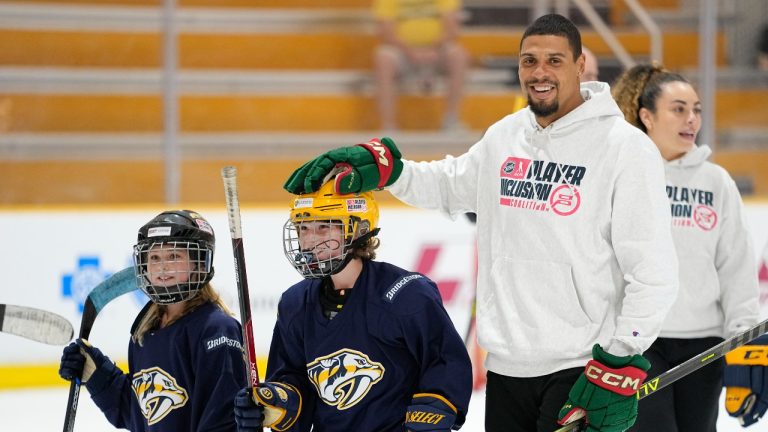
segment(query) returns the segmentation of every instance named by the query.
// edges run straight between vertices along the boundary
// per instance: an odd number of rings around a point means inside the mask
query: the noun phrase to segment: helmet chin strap
[[[363,247],[368,240],[373,237],[377,235],[381,228],[377,228],[359,237],[351,242],[349,248],[351,253],[347,253],[341,265],[336,269],[331,272],[331,275],[337,274],[343,270],[349,263],[354,258],[354,254],[351,251],[354,251],[355,249]]]
[[[184,296],[180,293],[160,293],[157,286],[151,285],[147,287],[148,293],[151,301],[156,304],[161,305],[166,305],[171,304],[178,303],[184,300]],[[164,289],[167,287],[158,287]]]

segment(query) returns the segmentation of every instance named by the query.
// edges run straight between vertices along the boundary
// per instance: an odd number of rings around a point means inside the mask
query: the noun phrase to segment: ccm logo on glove
[[[641,370],[635,367],[626,367],[618,369],[609,368],[591,359],[587,364],[584,373],[589,381],[601,387],[612,391],[620,395],[629,396],[637,392],[647,375]]]
[[[357,145],[364,148],[369,151],[374,158],[377,158],[377,166],[379,174],[379,180],[377,186],[379,188],[383,188],[388,182],[392,174],[394,168],[390,162],[393,157],[392,153],[388,147],[383,144],[377,139],[371,139],[370,141]]]
[[[373,139],[365,143],[358,145],[368,148],[379,155],[378,160],[380,164],[388,167],[389,165],[388,155],[390,153],[388,148],[381,144],[378,139]]]
[[[740,364],[746,364],[763,365],[768,359],[768,349],[762,348],[754,348],[747,346],[740,352],[744,352],[740,359]],[[733,361],[737,361],[736,355],[729,358]]]

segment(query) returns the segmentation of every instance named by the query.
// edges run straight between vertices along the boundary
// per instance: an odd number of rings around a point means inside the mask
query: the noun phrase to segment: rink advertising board
[[[4,277],[1,303],[31,306],[56,312],[70,320],[77,334],[84,300],[91,288],[113,273],[132,265],[132,248],[139,228],[164,208],[100,208],[91,210],[0,210],[0,236],[6,246],[0,250]],[[462,336],[466,329],[474,288],[474,227],[465,217],[454,221],[439,214],[401,207],[383,208],[380,221],[382,242],[377,259],[428,275],[440,285],[445,305]],[[282,229],[288,215],[287,209],[245,208],[241,212],[257,356],[261,360],[266,358],[276,315],[276,308],[281,292],[302,279],[288,262],[283,252]],[[0,377],[0,387],[64,384],[56,374],[62,348],[38,343],[0,332]],[[89,340],[112,358],[120,361],[126,358],[131,324],[141,308],[148,300],[140,291],[124,295],[108,304],[97,318]],[[213,285],[236,316],[238,310],[233,258],[225,209],[221,208],[194,208],[210,222],[216,234]]]
[[[53,311],[69,319],[77,332],[84,299],[91,288],[111,274],[132,265],[132,249],[139,228],[164,208],[104,208],[90,210],[72,209],[24,210],[0,209],[0,235],[4,246],[0,251],[4,287],[0,296],[0,303],[24,305]],[[380,237],[382,242],[377,259],[425,274],[438,284],[446,307],[461,336],[466,332],[474,290],[475,227],[464,217],[453,220],[438,213],[395,206],[382,208]],[[242,211],[243,234],[251,298],[256,349],[260,360],[266,358],[279,298],[282,291],[300,280],[299,274],[290,266],[283,253],[282,228],[287,216],[286,209],[244,207]],[[56,373],[62,347],[45,345],[0,332],[0,388],[42,385],[64,385]],[[148,299],[139,292],[134,292],[109,303],[97,318],[90,340],[113,359],[120,361],[126,358],[130,327],[136,315]],[[213,284],[233,311],[238,311],[233,260],[225,209],[219,208],[193,208],[209,220],[216,233],[217,243],[214,262],[215,274]],[[747,203],[747,213],[756,254],[761,265],[764,312],[768,307],[768,271],[764,254],[768,240],[768,202]]]

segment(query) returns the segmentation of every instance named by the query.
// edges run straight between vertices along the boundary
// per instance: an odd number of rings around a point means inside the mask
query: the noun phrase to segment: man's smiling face
[[[545,127],[574,109],[583,102],[580,92],[580,75],[584,69],[584,58],[583,54],[575,59],[567,38],[553,35],[530,35],[522,42],[519,60],[519,77],[522,91],[527,97],[530,108],[536,116],[541,126]]]

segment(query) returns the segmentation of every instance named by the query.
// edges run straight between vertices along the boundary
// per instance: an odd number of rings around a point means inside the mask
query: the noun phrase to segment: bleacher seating
[[[241,168],[243,202],[276,202],[288,198],[279,185],[296,164],[323,149],[353,143],[380,134],[372,93],[370,73],[375,36],[367,9],[369,0],[178,0],[177,22],[178,42],[179,141],[183,155],[181,197],[185,202],[218,202],[222,199],[218,168],[233,162]],[[0,204],[162,202],[163,190],[162,0],[0,0],[0,173]],[[437,133],[442,108],[441,87],[430,93],[412,87],[399,103],[402,132],[395,136],[409,158],[433,158],[467,149],[490,124],[507,114],[519,94],[513,70],[497,60],[514,58],[524,28],[518,26],[483,25],[475,22],[464,31],[462,43],[472,55],[473,63],[461,115],[470,130],[456,134]],[[727,131],[751,129],[750,143],[760,142],[760,129],[768,124],[767,87],[717,89],[717,128],[733,141],[745,136]],[[737,144],[716,156],[734,175],[752,177],[756,193],[768,194],[768,179],[753,167],[756,160],[768,165],[768,159],[758,145],[742,152]],[[695,28],[664,31],[664,62],[670,68],[689,69],[696,65],[698,37]],[[648,58],[649,36],[633,27],[617,27],[617,36],[633,57]],[[612,56],[607,46],[592,29],[584,28],[584,42],[603,60]],[[727,66],[724,36],[718,34],[717,64]],[[490,0],[465,0],[469,12]]]

